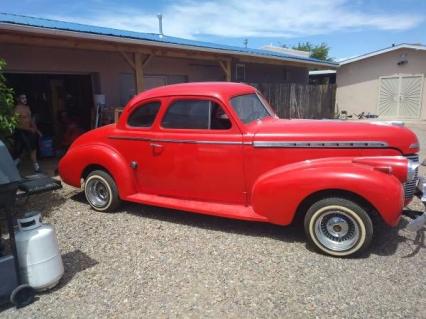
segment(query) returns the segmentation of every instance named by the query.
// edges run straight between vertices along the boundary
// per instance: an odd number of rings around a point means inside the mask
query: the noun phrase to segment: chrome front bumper
[[[426,212],[422,212],[424,213],[418,216],[418,217],[414,219],[407,225],[407,229],[410,231],[416,232],[422,229],[423,227],[426,223]],[[426,210],[426,177],[420,177],[417,184],[416,191],[415,195],[421,200],[424,205]]]

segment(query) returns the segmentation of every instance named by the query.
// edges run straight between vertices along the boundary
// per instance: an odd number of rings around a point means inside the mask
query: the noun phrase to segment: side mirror
[[[422,166],[426,166],[426,160],[425,158],[421,164]]]

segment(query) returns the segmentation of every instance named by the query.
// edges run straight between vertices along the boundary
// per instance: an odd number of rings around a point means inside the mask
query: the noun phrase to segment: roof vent
[[[162,20],[163,17],[162,14],[158,14],[157,17],[158,17],[159,27],[159,36],[162,37],[163,35]]]

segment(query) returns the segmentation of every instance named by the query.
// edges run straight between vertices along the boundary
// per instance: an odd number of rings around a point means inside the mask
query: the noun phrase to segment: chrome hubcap
[[[358,243],[360,236],[359,226],[352,216],[346,212],[338,210],[328,210],[318,217],[315,223],[315,233],[320,243],[330,250],[339,251],[345,251],[350,249]]]
[[[104,207],[108,204],[109,200],[110,197],[109,192],[107,187],[103,181],[98,179],[90,179],[86,186],[86,194],[87,198],[91,205],[100,208]]]
[[[330,218],[326,225],[327,230],[330,235],[336,238],[341,238],[345,236],[348,233],[349,229],[349,225],[347,221],[341,217],[340,216],[337,216]]]

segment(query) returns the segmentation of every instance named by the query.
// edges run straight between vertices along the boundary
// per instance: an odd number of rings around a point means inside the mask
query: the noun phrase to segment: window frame
[[[153,128],[160,115],[162,107],[163,107],[163,101],[160,99],[151,99],[153,100],[148,100],[142,101],[139,103],[133,106],[129,111],[127,116],[125,120],[125,125],[126,129],[135,130],[149,130]],[[146,126],[133,126],[129,124],[129,121],[131,117],[139,108],[143,107],[148,104],[152,104],[150,103],[159,103],[159,107],[158,110],[155,115],[154,119],[151,124],[152,125]]]
[[[158,120],[158,126],[161,131],[185,132],[194,133],[235,133],[236,129],[238,132],[240,131],[233,118],[229,111],[221,101],[212,97],[202,96],[177,96],[169,99],[166,104],[163,108],[162,114]],[[210,102],[210,107],[215,103],[220,107],[228,117],[231,124],[231,127],[227,129],[211,129],[211,112],[209,112],[209,119],[208,128],[204,129],[182,128],[174,128],[164,127],[162,124],[165,117],[170,108],[174,103],[180,101],[206,101]]]
[[[235,66],[235,81],[238,82],[245,82],[246,80],[246,65],[243,63],[236,63]],[[242,74],[242,78],[239,78],[239,75]]]

